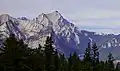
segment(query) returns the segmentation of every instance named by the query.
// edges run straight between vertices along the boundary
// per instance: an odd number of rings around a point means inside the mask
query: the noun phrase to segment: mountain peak
[[[55,12],[60,13],[57,11],[57,10],[53,12]]]
[[[58,12],[60,11],[55,11],[51,13],[48,14],[52,14],[58,16],[63,16]]]
[[[54,12],[46,14],[47,18],[52,22],[54,23],[63,16],[57,11],[54,11]]]
[[[10,16],[7,14],[1,14],[0,16],[0,20],[1,22],[5,22],[9,20]]]
[[[58,12],[60,11],[54,11],[53,13],[60,15],[62,15]]]
[[[42,13],[37,16],[38,17],[40,17],[45,15],[46,14]]]
[[[86,43],[91,42],[93,43],[96,42],[100,48],[100,58],[104,57],[110,52],[114,53],[114,55],[119,56],[120,56],[119,53],[120,48],[116,48],[116,47],[120,47],[120,38],[119,40],[120,35],[112,35],[114,34],[104,35],[97,34],[94,32],[92,32],[80,30],[61,15],[58,11],[54,11],[54,12],[46,14],[47,13],[42,13],[32,20],[25,20],[27,18],[23,17],[22,19],[25,19],[23,20],[18,20],[17,18],[13,18],[13,17],[7,14],[4,14],[0,15],[0,45],[2,44],[5,39],[5,38],[9,36],[10,33],[15,34],[16,38],[18,38],[23,39],[26,44],[28,44],[29,47],[33,47],[34,48],[38,46],[40,43],[43,47],[44,46],[46,39],[47,36],[50,36],[51,33],[53,37],[54,46],[66,55],[66,56],[69,55],[69,52],[77,52],[79,54],[83,54],[84,51],[87,46]]]
[[[10,16],[7,14],[1,14],[0,17],[3,16]]]

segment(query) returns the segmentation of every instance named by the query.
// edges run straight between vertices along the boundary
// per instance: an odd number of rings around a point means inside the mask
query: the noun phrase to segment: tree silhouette
[[[92,54],[93,52],[92,58],[93,70],[93,71],[97,71],[97,68],[96,68],[99,63],[99,55],[98,48],[95,42],[92,47]]]
[[[83,58],[84,62],[92,63],[90,62],[92,62],[92,58],[90,57],[92,57],[91,52],[92,52],[90,43],[88,43],[88,47],[86,49],[84,53],[84,60]]]
[[[108,56],[107,64],[108,68],[108,71],[114,71],[114,65],[113,60],[114,62],[114,56],[113,58],[112,53],[109,53]]]
[[[50,37],[48,36],[46,40],[46,42],[44,46],[45,50],[44,49],[45,59],[45,69],[48,71],[54,71],[54,66],[53,59],[54,51],[53,44],[52,37]]]

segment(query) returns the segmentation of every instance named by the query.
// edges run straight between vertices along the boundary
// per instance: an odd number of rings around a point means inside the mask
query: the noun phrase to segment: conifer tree
[[[84,53],[83,65],[83,69],[86,71],[87,70],[91,71],[91,70],[92,66],[91,68],[92,62],[92,56],[91,52],[92,52],[91,48],[91,44],[89,43],[88,42],[88,47],[86,49]]]
[[[72,54],[70,52],[70,55],[68,59],[68,71],[73,71],[72,68],[73,67],[72,62]]]
[[[97,70],[100,71],[106,71],[105,68],[106,68],[105,63],[104,61],[100,61],[98,65],[97,66]]]
[[[65,58],[64,54],[59,54],[60,56],[60,71],[68,71],[68,65],[67,58]]]
[[[4,68],[4,70],[11,69],[14,71],[18,69],[23,66],[21,62],[24,60],[22,59],[25,59],[28,54],[29,56],[29,52],[27,52],[27,44],[26,46],[22,40],[18,40],[16,39],[14,34],[11,34],[9,38],[7,38],[3,44],[3,45],[0,49],[2,52],[2,54],[0,58],[0,63],[3,64]]]
[[[80,62],[78,61],[80,61],[78,56],[76,52],[74,52],[72,56],[72,66],[73,64],[72,70],[75,71],[79,71],[80,69],[79,64]]]
[[[55,68],[54,71],[60,71],[60,59],[58,55],[57,49],[55,50],[54,59],[54,64]]]
[[[84,53],[84,60],[83,58],[84,62],[92,63],[90,62],[92,62],[92,58],[90,57],[92,57],[91,52],[91,47],[90,43],[88,43],[88,47],[86,49]]]
[[[92,54],[93,52],[92,58],[93,70],[93,71],[97,71],[97,68],[96,68],[99,63],[99,55],[98,48],[95,42],[92,47]]]
[[[54,71],[54,65],[53,61],[54,49],[52,45],[53,45],[52,36],[51,37],[47,37],[46,42],[44,46],[45,50],[44,49],[45,59],[45,63],[46,61],[45,65],[45,69],[48,71]]]
[[[116,66],[115,71],[120,71],[120,62],[118,62]]]
[[[99,54],[97,45],[95,44],[91,47],[90,43],[88,43],[88,47],[86,49],[84,53],[84,59],[82,60],[79,59],[79,57],[76,52],[72,54],[70,54],[69,58],[65,57],[65,55],[61,53],[60,52],[59,54],[57,49],[55,50],[52,45],[53,45],[52,36],[48,37],[47,36],[46,42],[43,48],[39,43],[39,47],[34,49],[28,48],[28,46],[23,42],[25,41],[17,39],[16,40],[15,35],[11,34],[9,38],[7,38],[0,49],[1,50],[0,55],[0,71],[120,71],[120,63],[117,64],[116,68],[113,67],[115,67],[113,62],[114,60],[114,59],[111,53],[109,53],[108,58],[109,59],[105,61],[107,62],[101,61],[99,61]]]
[[[114,65],[113,60],[114,62],[114,56],[113,58],[112,53],[109,53],[107,62],[108,70],[109,71],[114,71]]]

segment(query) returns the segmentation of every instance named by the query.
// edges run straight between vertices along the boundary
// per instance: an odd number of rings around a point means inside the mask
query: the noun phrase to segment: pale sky
[[[12,16],[18,18],[16,17],[26,16],[26,17],[31,19],[42,13],[50,13],[56,10],[60,12],[64,17],[76,25],[80,30],[83,29],[89,30],[92,31],[107,33],[120,33],[120,0],[0,0],[0,14],[7,13],[11,15]]]

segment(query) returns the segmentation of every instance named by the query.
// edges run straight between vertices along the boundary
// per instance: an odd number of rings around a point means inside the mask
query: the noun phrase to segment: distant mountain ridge
[[[105,57],[107,57],[108,52],[112,52],[114,56],[118,59],[120,58],[119,52],[120,46],[120,35],[108,34],[98,34],[94,32],[90,32],[85,30],[79,29],[72,23],[66,20],[58,11],[53,11],[55,12],[46,14],[42,13],[32,20],[30,20],[25,17],[18,18],[14,18],[7,14],[4,14],[0,15],[0,45],[4,41],[6,37],[8,37],[10,33],[15,34],[16,36],[16,38],[23,39],[29,46],[29,47],[33,48],[37,48],[38,44],[44,45],[47,35],[48,37],[51,33],[53,36],[54,46],[59,50],[65,54],[67,56],[68,56],[70,52],[77,52],[77,54],[82,55],[84,51],[87,46],[87,43],[90,42],[94,43],[95,42],[97,43],[99,48],[100,48],[100,57],[101,59],[105,59]],[[80,24],[82,24],[81,22]]]

